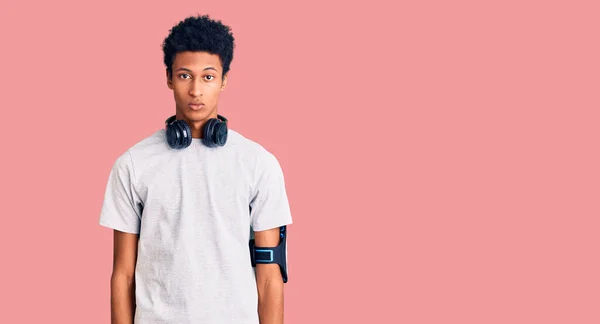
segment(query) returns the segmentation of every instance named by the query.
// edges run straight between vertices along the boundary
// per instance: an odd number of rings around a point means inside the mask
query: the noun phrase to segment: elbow
[[[272,275],[266,275],[259,277],[257,284],[259,299],[263,299],[266,296],[274,295],[278,295],[282,293],[284,288],[284,283],[281,276],[276,274]]]
[[[133,272],[129,273],[130,272],[125,272],[113,271],[111,275],[111,284],[114,285],[124,286],[131,287],[135,284],[135,276]]]

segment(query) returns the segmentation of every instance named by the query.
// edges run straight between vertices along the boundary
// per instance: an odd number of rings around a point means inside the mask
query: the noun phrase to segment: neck
[[[199,120],[191,120],[182,114],[178,112],[176,114],[176,119],[180,119],[185,121],[189,126],[191,130],[192,136],[192,138],[198,139],[203,137],[203,130],[204,126],[209,119],[213,118],[217,118],[217,112],[215,111],[210,115],[203,119]]]

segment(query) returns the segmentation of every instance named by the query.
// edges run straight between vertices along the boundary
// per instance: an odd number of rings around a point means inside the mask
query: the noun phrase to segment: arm
[[[256,269],[258,296],[258,309],[260,324],[283,324],[283,316],[284,304],[283,293],[284,285],[280,270],[279,265],[275,264],[256,264]],[[276,247],[279,243],[279,228],[262,231],[258,231],[254,233],[256,246],[263,247]]]
[[[113,270],[111,277],[111,324],[132,324],[134,321],[135,307],[135,269],[137,254],[138,235],[114,230]]]

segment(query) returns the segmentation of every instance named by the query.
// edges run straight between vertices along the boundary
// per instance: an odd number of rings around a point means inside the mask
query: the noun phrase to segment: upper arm
[[[287,225],[292,224],[292,217],[288,200],[283,171],[276,157],[267,151],[263,151],[258,163],[255,178],[254,194],[250,204],[250,216],[251,224],[254,234],[255,246],[259,248],[275,247],[279,245],[280,241],[280,227]],[[272,280],[276,282],[283,282],[281,270],[277,263],[257,263],[255,267],[256,271],[257,280],[260,285]]]
[[[133,234],[116,230],[115,229],[113,239],[114,243],[113,260],[113,274],[122,274],[132,278],[134,275],[137,257],[138,238],[138,234]]]
[[[280,230],[281,229],[277,228],[270,229],[261,231],[254,231],[255,247],[276,247],[280,242]],[[262,282],[275,279],[278,280],[282,280],[281,272],[278,264],[274,263],[256,263],[256,269],[257,281]]]
[[[126,150],[115,162],[110,172],[106,188],[100,215],[99,223],[104,226],[123,232],[135,234],[139,234],[143,209],[143,201],[137,192],[136,188],[135,171],[133,165],[133,161],[130,153]]]
[[[255,232],[262,231],[267,231],[284,225],[288,225],[292,223],[292,218],[286,188],[283,171],[276,157],[272,154],[267,152],[262,156],[258,163],[257,168],[253,195],[250,202],[250,215],[251,225]],[[265,233],[266,236],[272,236],[272,239],[277,239],[276,230],[273,230],[274,234]]]

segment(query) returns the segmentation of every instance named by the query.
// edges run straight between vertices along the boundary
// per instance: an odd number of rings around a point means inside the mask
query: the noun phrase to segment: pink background
[[[147,2],[3,1],[0,9],[2,141],[1,193],[2,220],[0,281],[1,323],[110,323],[109,282],[112,258],[112,231],[97,225],[108,174],[116,157],[134,143],[163,126],[164,119],[174,112],[172,93],[166,88],[160,44],[174,23],[193,13],[208,13],[232,27],[237,45],[227,90],[223,94],[218,110],[231,120],[231,126],[275,153],[284,169],[295,224],[290,229],[290,280],[285,289],[285,323],[600,323],[599,147],[600,65],[598,5],[591,1],[438,1],[336,3],[324,1],[278,2],[187,1],[153,4]]]

